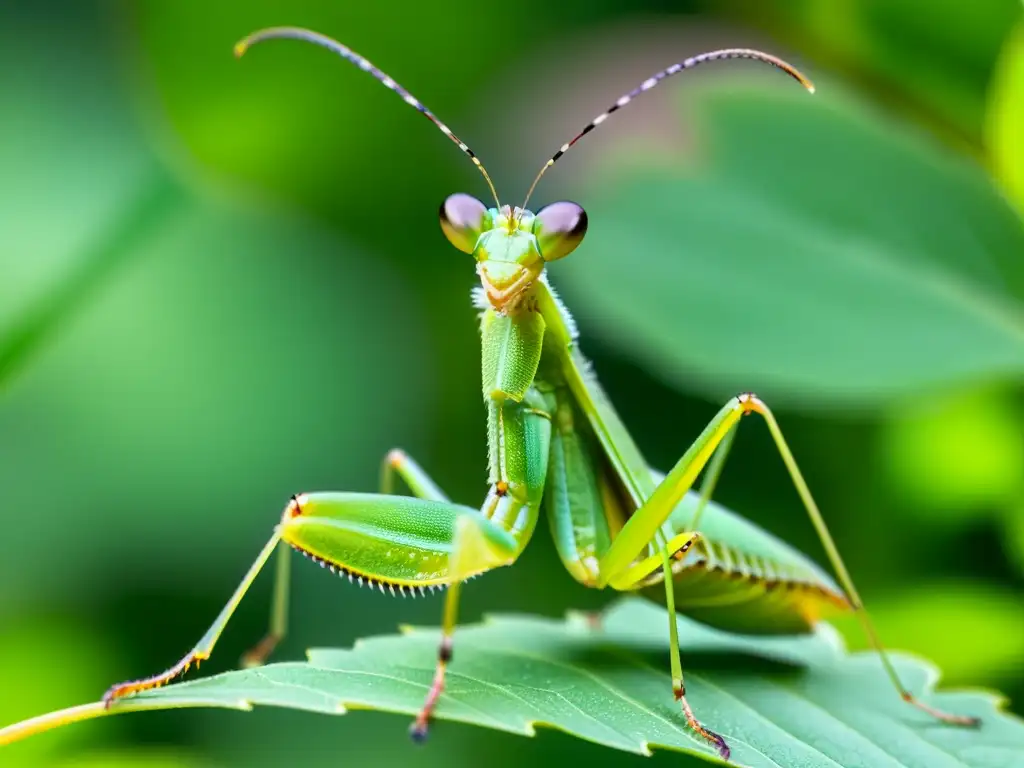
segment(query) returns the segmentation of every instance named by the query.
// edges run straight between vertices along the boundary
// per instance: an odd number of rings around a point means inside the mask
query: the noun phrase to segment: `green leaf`
[[[147,234],[158,228],[180,208],[182,192],[149,151],[123,100],[119,77],[110,56],[96,55],[90,46],[76,45],[70,30],[20,30],[15,24],[0,27],[0,67],[11,74],[0,82],[0,100],[9,105],[8,118],[0,122],[0,163],[5,173],[0,188],[0,207],[4,212],[0,264],[0,385],[7,385],[11,376],[63,325],[127,263]],[[62,66],[47,66],[46,39],[62,47]],[[73,20],[84,36],[98,34],[97,28],[77,16]]]
[[[835,96],[831,96],[726,90],[706,95],[688,110],[700,117],[695,152],[681,164],[640,148],[618,162],[615,173],[598,173],[599,186],[587,200],[592,224],[585,248],[554,273],[556,282],[564,275],[572,306],[580,307],[581,320],[590,317],[628,354],[682,389],[698,383],[719,393],[746,390],[808,404],[876,405],[930,388],[987,378],[1018,378],[1024,371],[1024,224],[980,169],[950,156],[921,135],[911,134]]]
[[[995,0],[972,4],[949,2],[934,4],[924,13],[918,0],[794,0],[783,4],[746,4],[745,15],[759,14],[775,36],[800,48],[817,62],[846,71],[859,80],[859,86],[872,89],[878,97],[917,117],[925,116],[975,142],[979,136],[984,108],[984,91],[996,55],[1010,25],[1021,14],[1018,0]]]
[[[933,693],[937,672],[923,661],[897,654],[893,660],[909,687],[935,706],[984,718],[980,731],[940,725],[900,701],[874,654],[845,655],[835,631],[824,623],[812,637],[756,639],[722,633],[686,620],[680,623],[688,697],[699,718],[729,741],[735,766],[832,766],[876,768],[883,766],[1012,766],[1024,759],[1024,724],[999,710],[999,699],[990,693]],[[459,629],[447,687],[436,717],[531,736],[539,724],[600,744],[641,755],[662,747],[713,758],[716,752],[690,732],[672,695],[668,670],[664,611],[643,600],[627,599],[610,608],[599,631],[578,616],[562,621],[524,616],[502,616]],[[305,663],[279,663],[252,670],[230,672],[141,694],[115,707],[114,711],[204,706],[249,709],[254,703],[337,715],[351,709],[373,709],[412,715],[418,711],[431,680],[438,639],[437,630],[416,628],[399,635],[361,639],[352,650],[313,649]]]

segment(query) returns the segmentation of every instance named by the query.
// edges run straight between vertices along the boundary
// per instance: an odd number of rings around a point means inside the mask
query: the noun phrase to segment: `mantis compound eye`
[[[472,254],[476,246],[477,240],[487,224],[487,208],[482,202],[467,194],[457,193],[448,197],[440,207],[439,215],[442,230],[449,241],[458,249],[466,253]]]
[[[589,220],[584,209],[576,203],[566,201],[553,203],[540,210],[535,217],[533,228],[542,258],[547,262],[562,258],[572,252],[579,245],[586,233]]]

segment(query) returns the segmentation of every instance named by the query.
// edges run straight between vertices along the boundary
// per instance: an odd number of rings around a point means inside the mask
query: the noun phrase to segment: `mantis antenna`
[[[796,68],[779,58],[757,50],[741,48],[728,48],[705,53],[688,58],[657,73],[643,82],[636,88],[623,95],[608,109],[596,117],[588,124],[570,141],[564,144],[541,168],[530,187],[522,206],[524,211],[533,192],[541,178],[550,167],[584,136],[600,125],[613,113],[624,107],[640,94],[653,88],[666,78],[704,63],[725,59],[749,59],[764,62],[782,71],[793,78],[813,94],[815,89],[813,83]]]
[[[495,200],[497,208],[501,207],[496,190],[483,164],[473,151],[425,106],[403,87],[361,55],[344,45],[331,38],[307,29],[295,27],[274,27],[257,31],[238,42],[234,47],[235,56],[240,57],[254,44],[271,39],[294,39],[309,42],[328,49],[367,72],[389,89],[398,94],[404,101],[426,117],[439,128],[441,132],[455,143],[463,153],[467,155],[483,176]]]

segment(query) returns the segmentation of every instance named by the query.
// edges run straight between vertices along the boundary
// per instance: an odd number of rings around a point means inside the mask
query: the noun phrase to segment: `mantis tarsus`
[[[166,683],[208,657],[236,607],[275,549],[279,550],[270,632],[245,658],[246,664],[262,664],[286,632],[290,547],[333,571],[391,592],[447,587],[441,640],[433,685],[410,731],[415,740],[423,741],[451,661],[460,587],[467,578],[514,562],[529,542],[543,506],[560,556],[570,574],[586,586],[644,592],[668,606],[672,690],[691,729],[729,757],[727,741],[699,723],[687,701],[676,633],[676,610],[720,628],[754,634],[806,633],[828,610],[855,611],[902,699],[951,725],[976,725],[977,719],[941,712],[916,699],[899,681],[771,410],[754,394],[737,395],[721,409],[666,476],[652,471],[579,352],[574,322],[543,274],[546,264],[571,254],[587,232],[587,213],[574,202],[555,202],[533,213],[525,208],[540,178],[571,146],[631,100],[673,74],[719,59],[744,58],[771,64],[813,92],[811,82],[785,61],[752,49],[724,49],[691,57],[652,76],[600,114],[542,165],[521,207],[502,206],[486,169],[470,148],[416,98],[360,55],[330,38],[299,28],[269,28],[238,43],[239,57],[254,43],[275,38],[293,38],[321,45],[366,71],[433,122],[477,166],[496,202],[493,208],[466,194],[451,195],[440,208],[440,223],[449,242],[475,259],[480,283],[473,295],[481,319],[483,396],[487,412],[490,489],[480,509],[452,503],[420,467],[404,453],[393,450],[383,461],[382,494],[308,493],[293,496],[273,534],[212,626],[184,658],[161,674],[112,686],[103,697],[109,707],[125,696]],[[841,588],[806,556],[757,526],[709,502],[740,418],[755,413],[765,422],[838,577]],[[391,495],[395,477],[401,478],[415,496]],[[699,493],[691,488],[706,467]]]

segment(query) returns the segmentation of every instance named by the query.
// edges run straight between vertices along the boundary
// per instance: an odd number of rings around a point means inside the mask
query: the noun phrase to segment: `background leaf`
[[[1013,503],[1024,486],[1024,438],[1019,430],[1020,414],[1015,398],[1003,391],[972,390],[967,393],[910,401],[880,431],[880,458],[894,489],[907,504],[909,513],[936,524],[986,515]]]
[[[109,557],[97,543],[111,536],[121,550],[120,567],[158,563],[164,542],[181,541],[172,549],[215,560],[248,550],[273,522],[289,494],[282,491],[281,476],[302,467],[291,483],[354,484],[334,457],[366,448],[366,467],[373,468],[390,446],[387,427],[396,423],[404,392],[398,377],[407,365],[428,372],[430,364],[418,351],[417,328],[405,321],[410,303],[392,272],[307,216],[253,199],[225,199],[218,186],[175,157],[167,146],[150,146],[143,120],[117,99],[117,82],[85,75],[110,68],[104,56],[80,47],[78,67],[36,70],[11,63],[0,89],[0,100],[15,100],[22,89],[35,93],[35,106],[2,125],[2,151],[22,184],[0,197],[13,221],[4,230],[0,260],[9,267],[0,283],[0,335],[0,374],[19,374],[7,384],[0,419],[6,446],[0,471],[6,509],[32,508],[34,518],[51,524],[11,526],[0,540],[0,582],[22,586],[0,593],[0,602],[30,601],[50,590],[85,590]],[[12,63],[34,37],[27,33],[0,54]],[[261,521],[263,529],[252,539],[235,535],[239,521]],[[64,227],[45,225],[54,199],[60,199]],[[54,157],[67,159],[59,176],[47,170]],[[418,394],[429,402],[429,378],[425,373]],[[365,292],[374,284],[390,285],[380,297]],[[400,361],[391,351],[409,342]],[[244,432],[249,450],[234,439]],[[71,142],[64,133],[81,125]],[[222,479],[245,476],[245,484]],[[105,108],[94,114],[94,98]],[[47,551],[49,562],[32,554]]]
[[[1012,34],[1007,38],[1001,54],[989,93],[988,111],[986,117],[987,140],[993,157],[996,173],[1024,216],[1024,153],[1019,138],[1024,131],[1024,21],[1017,24]]]
[[[570,301],[636,360],[682,388],[699,380],[719,393],[752,389],[771,399],[788,398],[803,403],[876,405],[920,390],[1024,373],[1024,261],[1024,224],[978,169],[950,158],[842,99],[718,90],[687,108],[699,116],[697,147],[681,165],[635,149],[612,173],[601,174],[589,206],[593,223],[585,254],[554,273],[570,287]]]
[[[983,4],[967,5],[949,1],[932,4],[926,13],[918,0],[803,0],[774,4],[734,0],[735,15],[763,26],[783,40],[798,41],[818,59],[843,69],[889,107],[933,124],[941,132],[954,134],[959,142],[980,143],[984,115],[984,91],[992,72],[994,60],[1011,24],[1021,16],[1019,0],[992,0]]]
[[[871,615],[881,635],[890,646],[901,647],[904,642],[915,642],[917,650],[942,670],[944,680],[950,685],[991,685],[997,688],[1014,671],[1024,653],[1024,619],[1019,596],[1011,590],[1002,591],[983,584],[948,580],[944,581],[925,581],[908,585],[899,594],[871,603]],[[842,623],[850,628],[851,648],[868,649],[868,644],[854,616],[843,616]],[[953,626],[964,629],[955,633],[948,630]]]

